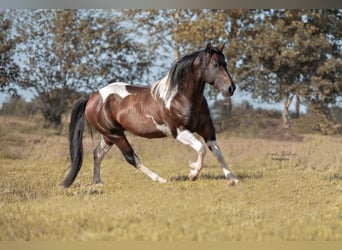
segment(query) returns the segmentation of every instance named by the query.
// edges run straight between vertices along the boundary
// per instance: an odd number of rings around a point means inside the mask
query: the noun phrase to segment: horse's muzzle
[[[221,90],[221,91],[223,95],[223,96],[228,97],[233,96],[234,93],[236,88],[234,84],[230,85],[229,87],[222,89]]]

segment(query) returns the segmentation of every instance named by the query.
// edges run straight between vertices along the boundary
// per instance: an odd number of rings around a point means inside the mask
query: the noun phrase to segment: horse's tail
[[[85,110],[89,97],[81,97],[74,105],[72,109],[71,118],[69,128],[69,137],[70,149],[71,166],[68,175],[65,179],[62,184],[65,187],[69,187],[74,181],[82,165],[83,159],[83,145],[82,141],[85,121]]]

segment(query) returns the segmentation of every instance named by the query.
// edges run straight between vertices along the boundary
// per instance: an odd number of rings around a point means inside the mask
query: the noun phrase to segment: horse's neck
[[[204,90],[205,82],[202,82],[198,80],[196,81],[194,81],[183,86],[183,88],[181,91],[184,96],[191,102],[194,103],[201,100],[202,99]]]

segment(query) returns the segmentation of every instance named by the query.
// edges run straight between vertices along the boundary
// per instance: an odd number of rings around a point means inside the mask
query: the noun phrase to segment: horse
[[[61,184],[65,187],[71,186],[75,179],[82,165],[83,157],[83,146],[82,141],[85,122],[102,135],[93,152],[94,161],[93,178],[94,184],[103,184],[100,175],[100,169],[103,158],[113,145],[117,146],[129,164],[135,167],[154,181],[164,183],[168,181],[143,165],[125,136],[125,130],[134,135],[146,138],[159,138],[170,136],[182,143],[194,149],[198,155],[196,162],[190,162],[189,180],[196,180],[203,166],[203,160],[206,153],[205,143],[221,165],[226,179],[233,185],[238,184],[239,180],[229,168],[217,143],[215,129],[211,118],[207,101],[203,94],[205,85],[207,83],[218,89],[224,96],[232,96],[236,88],[227,69],[227,64],[223,52],[224,44],[218,48],[208,43],[205,48],[184,56],[173,63],[167,75],[150,86],[136,85],[120,82],[110,83],[88,97],[84,96],[77,100],[72,108],[69,132],[71,166],[68,174]],[[193,133],[197,134],[204,140],[205,144],[198,139]]]

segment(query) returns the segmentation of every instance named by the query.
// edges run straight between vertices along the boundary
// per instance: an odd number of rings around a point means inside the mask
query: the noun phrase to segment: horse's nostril
[[[232,85],[231,85],[228,90],[231,95],[233,95],[234,91],[235,91],[235,87]]]

